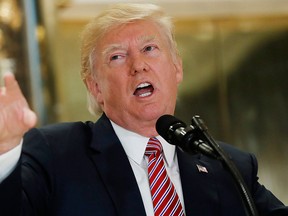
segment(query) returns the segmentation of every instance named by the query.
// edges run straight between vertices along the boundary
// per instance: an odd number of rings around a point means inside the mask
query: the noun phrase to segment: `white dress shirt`
[[[11,174],[11,173],[15,168],[20,157],[22,148],[22,143],[23,141],[21,139],[21,143],[17,146],[11,150],[4,154],[0,155],[0,183]]]
[[[146,213],[146,215],[150,216],[154,215],[153,205],[151,195],[149,184],[148,174],[147,167],[148,162],[148,158],[144,155],[149,138],[150,137],[144,137],[123,128],[111,121],[113,127],[126,153],[132,168],[140,191],[144,205]],[[179,171],[177,156],[174,146],[166,142],[161,136],[157,136],[157,138],[161,143],[163,147],[164,159],[164,163],[167,170],[167,173],[174,185],[181,202],[184,211],[184,204],[182,188]]]

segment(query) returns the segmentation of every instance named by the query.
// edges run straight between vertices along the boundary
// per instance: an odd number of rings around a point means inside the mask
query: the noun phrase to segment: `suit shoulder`
[[[94,124],[94,123],[90,121],[84,122],[79,121],[77,122],[67,122],[52,124],[41,127],[38,130],[44,133],[50,133],[54,134],[72,131],[77,130],[83,131],[87,130],[91,130],[91,128]]]
[[[253,157],[255,156],[251,153],[247,151],[241,149],[230,144],[225,143],[223,142],[219,142],[220,147],[232,158],[235,160],[241,160],[239,161],[246,160],[247,160],[247,158]]]
[[[243,176],[247,181],[247,182],[251,182],[251,178],[250,180],[251,176],[254,181],[257,176],[258,170],[258,163],[256,158],[254,154],[252,153],[247,152],[236,147],[232,145],[224,143],[219,143],[219,144],[222,148],[228,155],[232,160],[238,168],[240,172],[241,172]]]
[[[50,139],[57,140],[74,139],[78,137],[78,138],[83,137],[90,137],[89,134],[92,134],[91,130],[94,124],[94,123],[90,121],[84,122],[79,122],[68,122],[52,124],[38,128],[34,128],[30,130],[25,134],[24,139],[24,140],[28,140],[33,139],[36,137],[45,137],[45,139],[52,140]]]

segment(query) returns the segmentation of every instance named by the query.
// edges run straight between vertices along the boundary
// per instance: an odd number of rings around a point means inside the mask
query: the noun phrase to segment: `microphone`
[[[245,210],[248,215],[254,216],[258,216],[257,210],[249,190],[240,172],[229,156],[214,140],[207,131],[207,127],[199,116],[194,116],[192,119],[192,123],[188,128],[185,123],[175,117],[171,115],[163,115],[157,120],[156,125],[156,130],[165,140],[171,144],[179,146],[182,150],[191,153],[195,153],[199,152],[208,156],[215,158],[223,163],[231,174],[235,181],[237,187],[240,193],[242,201],[245,206]],[[209,145],[205,144],[208,143]]]
[[[202,140],[200,138],[199,133],[191,124],[188,128],[185,123],[175,117],[171,115],[163,115],[157,120],[156,125],[156,129],[160,136],[161,136],[170,144],[179,146],[182,150],[191,153],[195,153],[199,152],[209,156],[212,156],[214,158],[218,158],[215,153],[213,149]]]

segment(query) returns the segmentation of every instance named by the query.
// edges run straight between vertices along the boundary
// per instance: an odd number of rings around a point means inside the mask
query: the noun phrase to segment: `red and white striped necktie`
[[[158,139],[153,137],[149,139],[148,143],[146,148],[145,155],[149,157],[148,164],[148,171],[150,187],[153,204],[154,210],[154,216],[184,216],[184,212],[179,198],[177,194],[173,184],[167,174],[166,169],[164,165],[163,154],[162,146]]]

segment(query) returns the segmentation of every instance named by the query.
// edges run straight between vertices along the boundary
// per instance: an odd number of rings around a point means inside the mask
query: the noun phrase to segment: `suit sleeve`
[[[37,129],[34,129],[25,136],[25,144],[23,147],[21,156],[16,168],[0,185],[0,212],[1,216],[21,216],[27,215],[31,216],[36,215],[49,215],[49,202],[51,198],[53,183],[52,176],[53,170],[51,160],[51,153],[49,147],[44,138]]]
[[[263,185],[259,183],[258,172],[258,163],[256,158],[253,154],[251,155],[252,167],[253,167],[252,172],[252,178],[253,182],[252,189],[252,195],[255,201],[255,204],[257,207],[259,215],[272,216],[287,216],[288,214],[288,207],[283,204],[278,198],[276,198],[274,194]]]
[[[16,216],[20,215],[21,207],[21,178],[20,174],[21,175],[20,171],[21,171],[19,163],[18,164],[18,165],[14,170],[0,185],[0,209],[1,215],[6,216]]]

